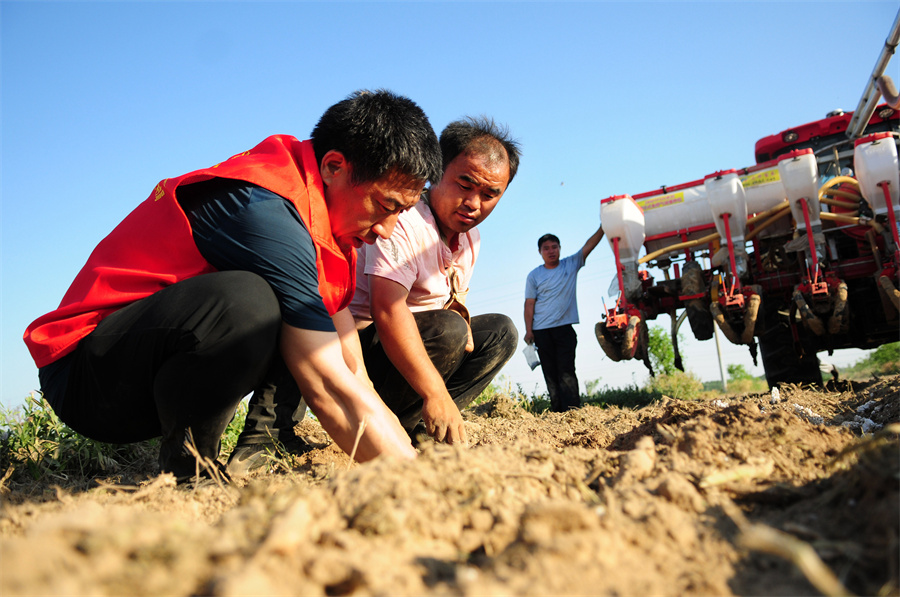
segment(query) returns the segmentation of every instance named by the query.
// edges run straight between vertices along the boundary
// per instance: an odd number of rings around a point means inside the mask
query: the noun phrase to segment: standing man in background
[[[518,144],[490,119],[466,119],[450,123],[440,135],[444,173],[439,183],[431,185],[416,206],[401,214],[393,234],[359,250],[357,289],[350,308],[356,320],[366,366],[376,390],[410,435],[415,438],[421,429],[438,441],[466,444],[466,436],[460,411],[483,391],[515,351],[519,336],[511,319],[504,314],[485,314],[469,318],[464,302],[481,243],[477,226],[492,212],[515,175],[519,161]]]
[[[552,234],[544,234],[538,241],[539,252],[544,263],[530,272],[526,281],[524,313],[526,332],[524,339],[527,344],[536,343],[553,412],[561,412],[581,406],[578,381],[575,370],[575,358],[577,339],[573,325],[579,322],[576,297],[577,275],[589,255],[603,237],[603,231],[601,226],[576,253],[560,260],[560,242],[558,237]]]

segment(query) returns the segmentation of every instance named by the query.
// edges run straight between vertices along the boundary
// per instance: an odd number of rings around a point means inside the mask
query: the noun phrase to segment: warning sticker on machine
[[[780,174],[778,168],[770,168],[740,177],[743,187],[745,188],[772,183],[780,181]]]
[[[655,209],[685,202],[684,192],[674,192],[650,197],[637,201],[638,206],[641,207],[644,212]]]

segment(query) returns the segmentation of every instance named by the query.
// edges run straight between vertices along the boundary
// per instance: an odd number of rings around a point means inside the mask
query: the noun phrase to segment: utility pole
[[[727,392],[727,383],[725,375],[725,371],[722,359],[719,336],[719,332],[718,325],[714,324],[714,330],[716,345],[719,367],[721,380],[722,380],[723,390]]]

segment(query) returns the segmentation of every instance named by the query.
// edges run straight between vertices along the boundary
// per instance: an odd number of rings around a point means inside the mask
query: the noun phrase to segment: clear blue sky
[[[520,172],[493,214],[481,227],[483,245],[468,301],[474,313],[503,312],[513,317],[522,332],[524,278],[540,261],[535,242],[546,231],[559,235],[565,254],[576,251],[598,226],[600,199],[698,179],[714,171],[751,165],[756,139],[820,118],[833,109],[854,110],[897,11],[897,0],[838,2],[133,2],[18,2],[0,1],[2,52],[2,272],[0,298],[0,403],[13,406],[38,387],[36,370],[20,337],[31,320],[54,308],[94,246],[163,178],[202,168],[249,148],[270,134],[285,133],[306,139],[324,109],[359,88],[387,88],[412,98],[425,110],[437,132],[459,116],[485,114],[507,124],[524,149]],[[614,386],[647,379],[640,362],[613,363],[603,355],[592,333],[615,270],[611,251],[605,239],[579,275],[579,379]],[[687,339],[682,348],[687,367],[706,381],[719,378],[714,341],[696,342],[685,325]],[[544,390],[540,370],[530,371],[518,353],[502,374],[528,392]],[[725,363],[740,363],[756,374],[747,350],[723,341]],[[860,350],[831,357],[838,363],[859,359]],[[889,70],[898,79],[897,58]]]

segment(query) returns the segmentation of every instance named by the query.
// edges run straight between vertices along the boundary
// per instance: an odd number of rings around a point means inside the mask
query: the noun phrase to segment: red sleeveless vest
[[[211,167],[161,181],[148,198],[126,217],[94,250],[66,293],[58,309],[34,321],[25,332],[24,339],[39,369],[66,355],[108,315],[167,286],[198,275],[216,271],[202,256],[195,245],[188,220],[176,199],[178,186],[219,177],[243,180],[263,187],[290,200],[295,206],[310,233],[316,249],[319,290],[328,311],[332,315],[348,305],[355,289],[356,253],[352,247],[342,251],[333,238],[322,183],[311,141],[300,142],[292,136],[276,135],[268,138],[252,149]]]

